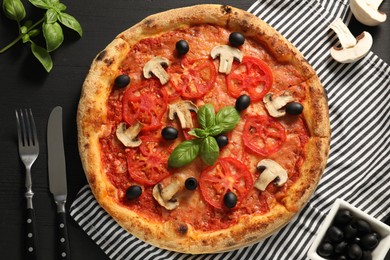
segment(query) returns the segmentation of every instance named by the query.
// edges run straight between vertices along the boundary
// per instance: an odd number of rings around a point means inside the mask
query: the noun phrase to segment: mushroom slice
[[[260,190],[263,191],[267,188],[268,184],[274,181],[276,181],[277,186],[282,186],[287,181],[288,177],[286,170],[276,162],[270,159],[263,159],[258,163],[257,168],[264,168],[263,172],[261,174],[254,184],[255,187]]]
[[[178,207],[179,203],[179,202],[175,197],[176,194],[184,188],[185,184],[184,185],[185,179],[181,174],[174,174],[176,175],[172,177],[172,180],[170,184],[169,184],[165,187],[163,187],[161,183],[156,184],[153,189],[153,196],[159,204],[168,210],[172,210]]]
[[[263,97],[263,101],[268,112],[272,117],[280,117],[285,116],[286,112],[284,107],[289,103],[293,101],[294,101],[293,97],[290,92],[286,91],[283,94],[275,98],[273,98],[273,93],[269,93],[267,94]]]
[[[380,5],[382,2],[382,0],[351,0],[349,1],[351,10],[357,20],[363,24],[369,26],[375,26],[386,21],[387,17],[385,13],[379,11],[378,9]]]
[[[197,106],[192,102],[190,101],[180,101],[173,104],[169,104],[168,106],[168,110],[169,110],[168,116],[170,120],[174,120],[176,114],[179,119],[182,128],[184,129],[189,128],[193,128],[193,124],[191,115],[191,111],[197,112],[198,110]]]
[[[153,74],[155,76],[159,79],[161,84],[164,85],[169,81],[170,77],[168,73],[165,70],[163,66],[169,66],[170,63],[169,60],[163,57],[157,56],[148,61],[145,65],[143,69],[143,74],[145,78],[151,78]]]
[[[364,57],[370,50],[373,43],[372,37],[367,31],[362,32],[359,36],[355,38],[346,26],[339,17],[335,21],[330,24],[330,29],[335,31],[339,39],[342,48],[335,47],[331,48],[330,53],[333,58],[337,61],[341,63],[350,63],[358,60]]]
[[[136,123],[128,128],[126,128],[126,123],[122,122],[117,126],[116,133],[117,138],[127,147],[137,147],[142,143],[141,139],[137,138],[137,136],[140,132],[142,128],[142,124],[138,121],[136,121]]]
[[[211,57],[214,59],[219,56],[220,60],[219,68],[219,72],[222,73],[229,74],[231,70],[233,61],[234,59],[240,62],[242,61],[243,57],[243,55],[239,49],[226,45],[221,45],[213,48],[211,52]]]

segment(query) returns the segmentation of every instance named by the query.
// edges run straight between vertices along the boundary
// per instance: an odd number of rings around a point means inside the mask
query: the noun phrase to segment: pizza
[[[136,237],[157,247],[179,252],[195,254],[221,252],[235,249],[255,243],[271,235],[291,220],[310,198],[318,183],[327,161],[330,138],[330,128],[326,95],[316,73],[295,47],[274,29],[252,14],[230,6],[214,5],[198,5],[168,11],[150,16],[120,34],[95,57],[83,85],[77,115],[79,152],[88,182],[97,201],[123,228]]]

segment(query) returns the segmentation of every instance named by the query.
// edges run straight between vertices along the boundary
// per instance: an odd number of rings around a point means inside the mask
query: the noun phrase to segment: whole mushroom
[[[179,101],[175,103],[171,104],[168,105],[168,116],[170,120],[174,120],[175,116],[175,114],[178,118],[183,129],[192,128],[193,128],[193,124],[192,120],[191,111],[197,112],[198,110],[197,106],[192,102],[187,100],[183,100],[185,101]]]
[[[169,60],[163,57],[157,56],[148,61],[145,65],[143,69],[143,74],[145,78],[151,78],[152,76],[153,75],[158,78],[162,85],[167,84],[170,78],[169,74],[166,72],[163,66],[167,66],[170,64]]]
[[[270,159],[263,159],[258,163],[257,168],[260,169],[264,169],[258,179],[255,181],[254,186],[255,187],[261,191],[265,191],[268,185],[269,184],[274,181],[276,182],[277,186],[281,186],[286,182],[288,178],[287,171],[281,166],[276,162]]]
[[[363,24],[369,26],[375,26],[386,21],[387,17],[385,13],[379,11],[378,9],[380,5],[382,2],[382,0],[350,0],[350,7],[352,12],[357,20]]]
[[[169,184],[164,187],[161,183],[156,184],[153,189],[153,196],[158,203],[166,209],[168,210],[172,210],[178,207],[179,203],[178,199],[174,196],[184,188],[185,184],[185,178],[183,174],[177,173],[172,177],[172,178],[171,182]]]
[[[243,58],[243,55],[239,49],[226,45],[221,45],[213,48],[211,52],[211,56],[214,60],[218,56],[220,60],[219,71],[221,73],[229,74],[231,70],[232,66],[234,60],[241,62]]]
[[[134,124],[127,128],[125,122],[121,122],[117,127],[116,132],[117,139],[121,141],[124,146],[129,147],[137,147],[141,145],[142,141],[141,139],[137,138],[137,136],[140,132],[142,128],[142,124],[138,121],[137,120]]]
[[[362,58],[370,51],[373,41],[371,34],[365,31],[355,38],[347,27],[339,17],[335,21],[330,24],[330,29],[335,31],[339,39],[341,46],[341,48],[334,46],[330,51],[331,56],[337,61],[341,63],[350,63],[358,60]]]
[[[274,97],[273,93],[269,93],[263,97],[263,101],[268,112],[272,117],[281,117],[285,115],[286,111],[285,106],[289,103],[293,101],[294,101],[294,99],[290,92],[286,91],[283,94],[276,97]]]

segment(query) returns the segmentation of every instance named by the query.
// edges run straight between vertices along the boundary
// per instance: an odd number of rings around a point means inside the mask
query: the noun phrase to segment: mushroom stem
[[[373,7],[373,9],[378,9],[381,4],[383,1],[384,0],[370,0],[372,1],[367,3],[368,5]]]
[[[155,75],[158,79],[160,79],[161,84],[163,85],[167,83],[169,79],[169,74],[161,67],[154,67],[153,69],[152,67],[151,73]]]
[[[356,39],[345,24],[343,22],[341,19],[342,18],[338,18],[329,25],[330,29],[334,30],[336,33],[339,39],[341,45],[344,49],[353,47],[356,45],[357,41]]]
[[[182,189],[183,185],[182,184],[178,179],[174,179],[170,184],[163,189],[161,193],[161,197],[162,197],[164,201],[168,201],[172,199],[175,194],[181,189]]]

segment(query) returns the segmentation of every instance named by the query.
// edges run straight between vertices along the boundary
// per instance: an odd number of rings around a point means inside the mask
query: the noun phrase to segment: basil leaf
[[[61,23],[67,27],[77,32],[81,37],[83,34],[83,32],[80,23],[72,16],[66,13],[63,13],[61,12],[58,18]]]
[[[33,42],[31,42],[31,50],[33,54],[40,62],[46,70],[49,73],[53,66],[53,63],[50,54],[43,48],[37,45]]]
[[[18,23],[25,18],[26,14],[26,12],[24,6],[20,0],[4,0],[2,4],[3,11],[6,17],[10,19],[18,22]]]
[[[29,29],[25,26],[21,26],[20,29],[20,33],[22,34],[26,34],[28,30]]]
[[[169,158],[168,159],[168,165],[171,167],[178,168],[183,166],[189,163],[194,160],[197,156],[199,152],[200,147],[199,142],[199,140],[195,139],[191,140],[188,140],[181,143],[173,150]]]
[[[58,48],[62,43],[64,39],[64,37],[62,29],[58,22],[50,23],[48,23],[44,22],[42,26],[44,38],[45,38],[48,53],[49,52],[51,52]]]
[[[39,8],[44,9],[49,9],[50,7],[50,6],[46,1],[40,0],[29,0],[30,3]]]
[[[53,3],[52,7],[53,5],[53,9],[54,8],[59,11],[62,12],[60,11],[65,11],[67,9],[66,5],[65,5],[62,3]]]
[[[224,129],[225,128],[221,125],[215,125],[207,129],[208,134],[211,136],[215,136],[221,134]]]
[[[30,37],[34,37],[38,35],[39,35],[40,31],[39,29],[34,29],[30,31],[29,30],[28,34]]]
[[[44,0],[51,5],[57,4],[61,2],[58,0]]]
[[[30,35],[28,34],[23,34],[22,38],[22,42],[25,43],[29,42],[30,40]]]
[[[199,108],[197,116],[199,124],[205,129],[215,125],[215,113],[214,108],[212,104],[205,104]]]
[[[208,136],[209,135],[207,131],[203,129],[197,128],[195,128],[191,130],[187,133],[198,138],[204,138]]]
[[[216,116],[216,124],[222,126],[223,128],[222,134],[231,131],[238,123],[240,119],[240,115],[238,111],[232,106],[227,106],[219,110]]]
[[[219,147],[215,138],[211,136],[206,137],[208,138],[203,139],[200,146],[200,156],[203,161],[204,162],[208,165],[214,165],[214,163],[218,160],[219,152]]]
[[[52,9],[48,9],[46,12],[45,18],[46,22],[46,23],[50,24],[56,22],[58,19],[58,15],[56,11]]]

